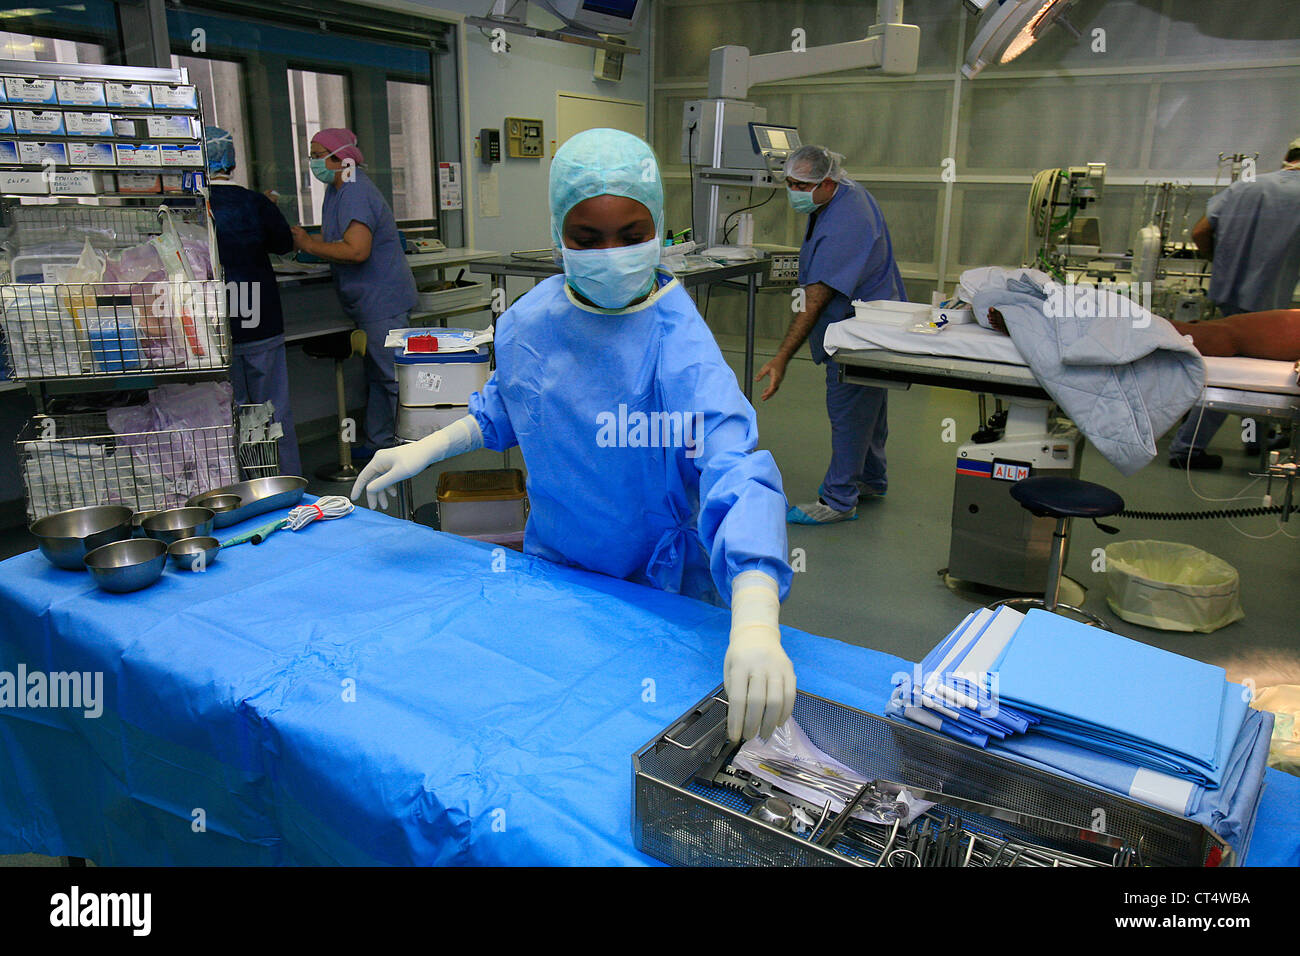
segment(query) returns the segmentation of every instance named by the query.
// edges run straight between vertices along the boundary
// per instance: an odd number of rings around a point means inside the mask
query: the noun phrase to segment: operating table
[[[960,389],[1014,398],[1049,399],[1048,395],[1019,354],[1010,338],[974,325],[955,325],[936,335],[920,335],[900,326],[851,319],[831,325],[826,334],[827,349],[841,368],[843,381],[893,388],[907,388],[914,384]],[[1236,357],[1205,358],[1207,380],[1203,401],[1210,408],[1237,414],[1285,420],[1300,420],[1300,363]]]

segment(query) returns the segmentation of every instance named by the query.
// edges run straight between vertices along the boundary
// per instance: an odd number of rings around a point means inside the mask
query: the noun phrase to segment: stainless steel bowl
[[[203,497],[201,503],[196,503],[191,506],[208,508],[218,515],[233,511],[241,506],[242,498],[236,494],[210,494]]]
[[[35,521],[28,529],[37,539],[40,552],[55,566],[71,570],[84,570],[87,553],[109,543],[129,538],[132,532],[130,508],[116,505],[105,505],[74,509],[46,516]]]
[[[101,589],[117,593],[125,593],[138,590],[155,583],[162,574],[166,562],[167,548],[162,542],[148,538],[122,540],[102,546],[86,555],[85,564]]]
[[[271,476],[246,481],[206,491],[189,499],[187,505],[193,507],[209,507],[209,501],[214,498],[232,495],[240,498],[239,506],[229,510],[217,512],[214,527],[223,528],[273,510],[293,507],[299,503],[308,482],[305,478],[294,476]]]
[[[185,538],[211,535],[215,513],[206,507],[188,507],[164,510],[141,523],[146,535],[167,545]]]
[[[147,510],[135,512],[131,518],[132,524],[133,536],[138,537],[142,537],[146,535],[142,526],[143,521],[160,513],[160,510]]]
[[[203,571],[214,562],[221,548],[221,543],[217,538],[209,536],[197,536],[178,540],[169,545],[167,550],[176,566],[191,571]]]

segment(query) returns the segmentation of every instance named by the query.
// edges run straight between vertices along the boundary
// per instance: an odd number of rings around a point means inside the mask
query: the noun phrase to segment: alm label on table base
[[[1031,467],[1029,463],[1007,460],[994,459],[992,475],[992,479],[1013,482],[1022,480],[1030,476]]]

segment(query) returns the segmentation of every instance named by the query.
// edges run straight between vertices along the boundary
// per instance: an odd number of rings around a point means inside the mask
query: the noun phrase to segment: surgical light
[[[974,41],[968,50],[962,72],[968,78],[973,78],[990,64],[1011,62],[1031,46],[1054,24],[1059,21],[1073,33],[1078,34],[1062,15],[1076,0],[1002,0],[995,6],[989,1],[979,6],[983,11]]]

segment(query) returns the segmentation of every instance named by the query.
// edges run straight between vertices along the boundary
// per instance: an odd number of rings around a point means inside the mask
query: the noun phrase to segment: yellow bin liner
[[[1154,540],[1133,540],[1113,543],[1106,548],[1107,601],[1112,611],[1126,621],[1163,630],[1210,633],[1244,617],[1239,598],[1239,575],[1235,568],[1216,556],[1190,545]]]

